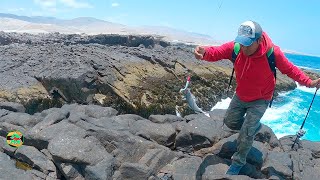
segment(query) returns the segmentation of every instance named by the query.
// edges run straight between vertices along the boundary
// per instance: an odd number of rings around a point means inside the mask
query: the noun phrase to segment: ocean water
[[[272,108],[268,108],[261,120],[261,122],[269,126],[275,133],[278,138],[288,135],[295,135],[300,128],[307,113],[311,102],[316,90],[315,88],[309,88],[301,86],[297,83],[297,88],[291,91],[287,92],[280,93],[278,97],[273,100]],[[307,133],[300,139],[304,139],[312,141],[320,141],[320,90],[318,90],[311,108],[306,120],[306,122],[303,128]],[[320,72],[320,57],[292,54],[285,54],[287,58],[297,66],[303,68],[312,70]],[[216,104],[212,109],[226,109],[230,103],[231,99],[227,98]]]

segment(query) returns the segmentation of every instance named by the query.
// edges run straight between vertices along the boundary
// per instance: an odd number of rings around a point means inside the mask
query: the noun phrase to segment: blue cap
[[[238,31],[238,35],[235,39],[235,42],[239,43],[244,46],[250,46],[251,44],[262,36],[262,30],[261,26],[257,23],[253,21],[247,21],[243,23],[242,23],[239,28]]]

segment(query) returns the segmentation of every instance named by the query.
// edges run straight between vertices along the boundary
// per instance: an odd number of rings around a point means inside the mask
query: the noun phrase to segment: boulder
[[[24,145],[20,147],[15,151],[14,156],[15,158],[28,164],[35,169],[36,169],[47,175],[50,173],[54,172],[56,173],[57,171],[55,166],[53,162],[49,160],[46,156],[37,149],[31,146],[28,146]]]
[[[66,111],[55,111],[45,116],[43,120],[37,124],[32,128],[31,129],[29,133],[34,134],[38,133],[39,132],[47,127],[51,126],[50,125],[58,123],[64,119],[67,119],[69,117],[70,113]]]
[[[118,113],[118,111],[110,107],[103,107],[96,105],[89,105],[85,107],[85,115],[86,113],[89,117],[98,118],[98,119],[102,117],[109,117],[116,116]]]
[[[127,163],[127,162],[122,164],[119,170],[120,174],[118,177],[115,178],[118,180],[123,180],[140,179],[148,179],[149,176],[151,176],[151,169],[148,167],[144,165],[136,163]]]
[[[236,141],[238,137],[238,133],[227,138],[223,139],[216,144],[213,152],[222,158],[231,159],[231,156],[236,152],[237,148],[237,146]],[[254,141],[252,147],[249,152],[247,156],[247,163],[249,163],[255,166],[259,169],[261,168],[264,161],[267,156],[268,150],[266,146],[260,142],[256,141]]]
[[[147,139],[153,140],[158,143],[158,144],[163,145],[168,147],[173,145],[175,139],[176,133],[175,129],[174,128],[171,124],[165,123],[167,124],[162,124],[154,123],[148,120],[139,120],[135,122],[134,122],[132,126],[131,132],[134,134],[138,135]]]
[[[167,114],[165,115],[150,115],[148,119],[153,122],[156,123],[162,124],[165,123],[171,123],[184,121],[184,119],[175,115]]]
[[[30,173],[26,171],[19,169],[18,170],[15,166],[15,162],[12,160],[11,160],[9,156],[1,152],[0,153],[0,167],[1,171],[0,175],[0,179],[8,180],[11,179],[17,179],[32,180],[32,177]]]
[[[0,122],[5,122],[13,125],[20,126],[26,129],[29,129],[33,127],[38,123],[42,121],[42,118],[41,118],[37,116],[33,116],[25,113],[18,112],[16,113],[11,113],[7,115],[0,118]]]
[[[222,128],[222,122],[220,121],[215,121],[203,115],[198,115],[193,117],[196,119],[192,120],[191,120],[190,116],[188,117],[184,117],[189,121],[187,125],[177,134],[175,145],[177,150],[185,151],[186,152],[190,152],[211,146],[219,141],[219,140],[224,138],[227,134]]]
[[[183,158],[176,160],[162,168],[160,171],[161,173],[170,174],[174,180],[195,180],[198,178],[200,178],[200,176],[197,176],[197,173],[200,165],[202,161],[201,158],[197,157],[187,157]]]
[[[20,112],[24,113],[26,109],[25,108],[22,104],[11,102],[0,102],[0,109],[4,109],[14,112]]]
[[[55,164],[59,169],[62,174],[66,179],[70,179],[85,180],[84,175],[83,177],[82,171],[83,167],[80,165],[69,163],[56,162]]]
[[[312,152],[312,154],[313,158],[318,159],[316,158],[320,158],[320,142],[314,142],[306,140],[302,140],[301,143],[303,148],[306,149],[311,150]]]
[[[262,127],[258,132],[255,137],[255,141],[258,141],[263,143],[267,143],[269,144],[271,148],[279,147],[280,146],[280,142],[274,133],[271,128],[263,124],[262,123]]]
[[[280,177],[278,178],[282,179],[293,179],[293,166],[292,161],[289,155],[283,152],[269,152],[267,156],[266,160],[261,170],[263,170],[261,171],[269,177],[274,176]]]
[[[104,156],[108,156],[108,153],[100,143],[97,139],[91,136],[84,138],[79,137],[75,136],[70,136],[66,135],[64,136],[59,136],[53,139],[49,142],[48,149],[52,156],[55,161],[58,161],[79,164],[94,165],[103,160]]]
[[[109,154],[105,154],[104,157],[104,159],[95,165],[89,165],[84,168],[84,175],[85,179],[111,179],[114,173],[114,171],[116,164],[116,160],[113,156]]]
[[[66,120],[57,123],[49,126],[43,129],[37,133],[33,133],[36,131],[32,131],[32,129],[25,135],[26,139],[25,140],[25,144],[28,145],[33,146],[40,150],[45,149],[47,148],[50,141],[56,137],[62,137],[66,136],[71,137],[77,137],[81,138],[85,136],[87,133],[85,130],[75,125],[70,123]]]

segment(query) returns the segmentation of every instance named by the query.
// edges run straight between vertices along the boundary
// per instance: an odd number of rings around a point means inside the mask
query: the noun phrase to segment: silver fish
[[[181,91],[182,92],[183,92],[185,99],[187,102],[190,108],[196,112],[197,113],[202,113],[208,117],[210,117],[209,113],[205,112],[200,108],[199,107],[196,103],[196,99],[194,95],[191,92],[189,88],[186,88]]]

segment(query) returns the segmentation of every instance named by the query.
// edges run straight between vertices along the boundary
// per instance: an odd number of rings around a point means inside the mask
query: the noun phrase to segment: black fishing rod
[[[318,89],[317,87],[313,97],[312,101],[309,107],[308,111],[302,124],[298,132],[297,131],[297,135],[293,144],[291,147],[292,150],[298,138],[302,137],[304,135],[304,131],[302,129],[306,121],[308,115],[312,106],[314,100],[318,90]]]

